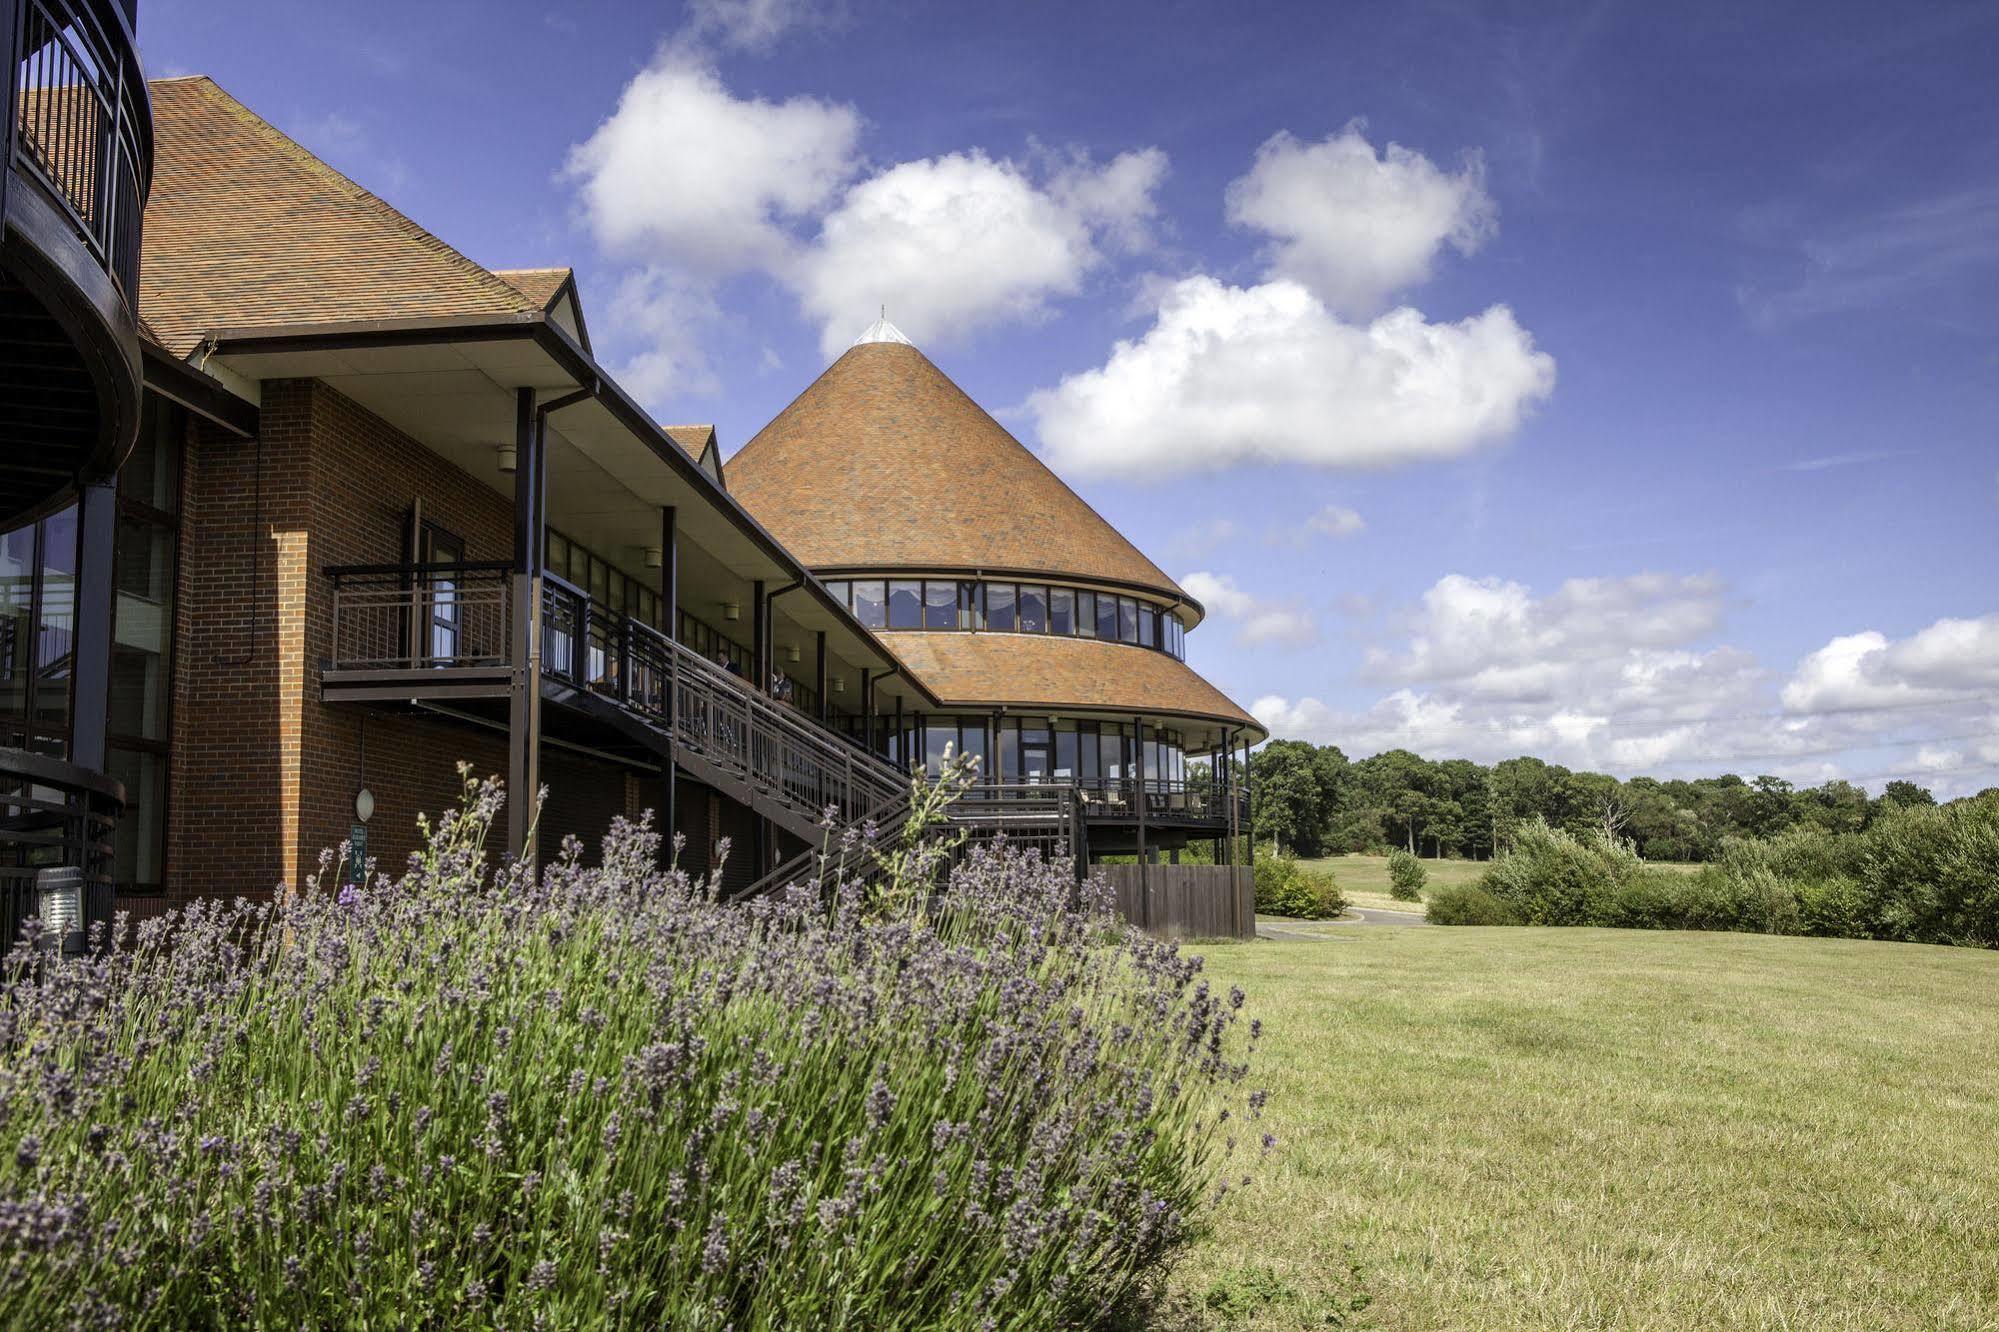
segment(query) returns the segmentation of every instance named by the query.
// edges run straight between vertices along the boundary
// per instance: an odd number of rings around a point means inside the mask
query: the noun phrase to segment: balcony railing
[[[1230,820],[1230,799],[1236,803],[1238,818],[1247,821],[1247,794],[1239,787],[1232,791],[1213,780],[1149,778],[1141,782],[1134,778],[1085,779],[1076,783],[1087,818],[1100,821],[1125,819],[1138,821],[1140,794],[1143,790],[1145,819],[1162,823],[1225,823]]]
[[[334,583],[332,614],[333,663],[343,670],[378,670],[507,666],[511,650],[510,564],[506,562],[461,562],[410,567],[399,565],[338,566],[325,570]]]
[[[110,923],[113,899],[113,862],[116,827],[125,800],[121,786],[110,778],[43,755],[14,749],[0,749],[0,954],[12,949],[29,917],[43,920],[43,945],[77,951],[83,947],[92,922]]]
[[[12,75],[8,157],[14,167],[45,183],[95,257],[117,282],[129,307],[136,304],[142,221],[152,170],[153,134],[149,95],[128,22],[119,6],[106,0],[18,0],[5,7],[16,19],[4,35]]]
[[[902,795],[908,783],[892,765],[755,690],[741,677],[714,664],[649,625],[594,601],[581,589],[555,575],[543,575],[543,675],[609,698],[673,736],[675,742],[795,809],[815,816],[830,807],[842,823],[865,817]]]

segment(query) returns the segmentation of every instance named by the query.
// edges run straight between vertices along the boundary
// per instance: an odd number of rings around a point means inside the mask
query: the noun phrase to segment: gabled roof
[[[807,565],[816,569],[892,568],[1044,573],[1133,585],[1184,601],[1189,600],[1177,585],[884,320],[873,328],[727,462],[731,492]]]
[[[299,146],[204,76],[153,81],[155,172],[144,224],[140,308],[169,351],[185,358],[212,329],[447,315],[538,313],[543,307],[520,289],[478,265]]]
[[[660,427],[670,439],[699,464],[720,484],[727,488],[723,470],[721,452],[713,424],[693,425],[669,425]]]
[[[573,276],[573,270],[567,266],[489,270],[512,286],[539,308],[546,310],[553,304],[565,285]]]

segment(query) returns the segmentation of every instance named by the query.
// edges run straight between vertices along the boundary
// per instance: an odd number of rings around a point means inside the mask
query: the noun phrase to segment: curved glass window
[[[826,591],[847,606],[863,626],[875,629],[940,631],[985,630],[1082,637],[1138,645],[1184,659],[1185,626],[1173,608],[1150,600],[1055,585],[911,578],[827,581]]]
[[[1015,602],[1015,587],[1010,584],[986,584],[986,627],[991,630],[1010,631],[1016,629]]]
[[[1101,594],[1096,597],[1096,637],[1109,641],[1117,641],[1117,600],[1108,594]]]
[[[888,586],[888,627],[892,629],[911,629],[921,627],[921,606],[922,584],[916,581],[891,581]]]
[[[1019,631],[1027,633],[1044,633],[1048,631],[1048,588],[1040,586],[1024,585],[1019,590],[1018,599]]]

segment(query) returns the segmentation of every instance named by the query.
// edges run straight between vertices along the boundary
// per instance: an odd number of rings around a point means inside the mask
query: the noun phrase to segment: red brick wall
[[[302,379],[264,384],[261,468],[258,445],[197,425],[191,433],[182,535],[168,872],[169,897],[257,892],[313,874],[321,851],[350,835],[353,795],[365,784],[377,798],[368,847],[381,870],[397,873],[417,842],[416,815],[438,813],[460,800],[459,759],[471,762],[476,773],[506,775],[505,735],[460,722],[319,701],[318,670],[332,647],[332,585],[319,571],[327,565],[400,561],[409,506],[420,494],[426,517],[464,538],[468,560],[504,559],[512,553],[511,502],[327,386]],[[623,769],[544,750],[544,779],[557,794],[546,832],[575,831],[594,847],[610,817],[629,803]]]

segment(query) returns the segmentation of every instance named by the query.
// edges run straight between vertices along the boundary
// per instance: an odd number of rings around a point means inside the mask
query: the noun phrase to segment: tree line
[[[1604,773],[1577,771],[1529,755],[1484,766],[1465,759],[1429,760],[1403,748],[1352,761],[1336,746],[1275,739],[1251,757],[1253,830],[1259,844],[1304,857],[1404,849],[1423,856],[1486,859],[1509,848],[1516,829],[1537,819],[1576,835],[1601,832],[1631,844],[1647,860],[1704,861],[1715,858],[1726,839],[1770,837],[1804,826],[1837,833],[1862,832],[1884,813],[1899,807],[1937,804],[1932,792],[1910,781],[1891,781],[1877,798],[1844,779],[1802,788],[1775,776],[1621,780]]]

